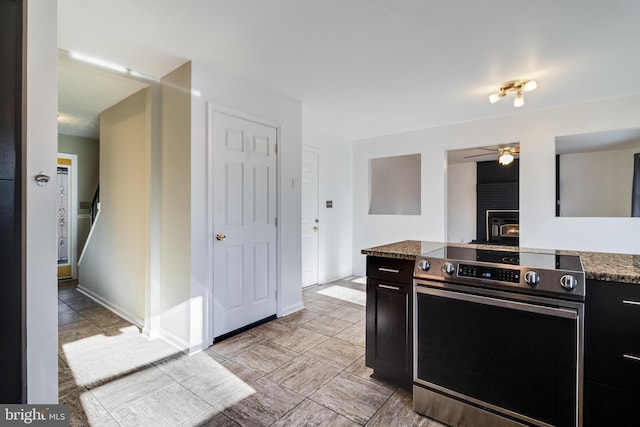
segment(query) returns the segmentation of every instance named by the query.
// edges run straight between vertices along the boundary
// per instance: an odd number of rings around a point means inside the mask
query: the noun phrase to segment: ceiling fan
[[[492,147],[480,147],[477,149],[495,152],[499,155],[497,159],[501,165],[507,165],[513,162],[515,155],[520,154],[519,144],[513,144],[511,145],[500,146]],[[491,155],[488,153],[483,154],[478,154],[466,156],[463,158],[481,157]]]

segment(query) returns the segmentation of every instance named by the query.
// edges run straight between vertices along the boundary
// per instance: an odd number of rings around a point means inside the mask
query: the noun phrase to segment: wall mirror
[[[636,129],[623,129],[576,135],[559,136],[555,138],[556,162],[556,216],[569,217],[623,217],[640,216],[640,128]]]
[[[517,245],[519,241],[519,143],[515,143],[447,151],[447,238],[449,242]],[[511,162],[499,162],[501,155],[506,153],[512,155]]]

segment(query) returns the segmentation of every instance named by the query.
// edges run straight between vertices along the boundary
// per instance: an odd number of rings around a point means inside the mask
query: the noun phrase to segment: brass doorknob
[[[318,231],[318,227],[316,226],[314,226],[313,229],[314,232],[317,232]]]
[[[225,239],[226,238],[225,234],[219,233],[217,234],[216,235],[216,239],[219,241],[221,241]]]

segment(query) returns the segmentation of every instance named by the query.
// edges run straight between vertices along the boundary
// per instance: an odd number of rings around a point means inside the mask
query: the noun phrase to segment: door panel
[[[214,338],[276,314],[276,169],[277,165],[276,154],[277,132],[275,128],[218,112],[212,112],[209,125],[212,130],[212,138],[213,204],[213,239],[214,324]]]
[[[318,186],[318,170],[319,156],[316,151],[303,148],[302,155],[302,221],[301,228],[302,238],[302,286],[310,286],[318,283],[318,247],[319,241],[318,226],[318,199],[319,195]]]

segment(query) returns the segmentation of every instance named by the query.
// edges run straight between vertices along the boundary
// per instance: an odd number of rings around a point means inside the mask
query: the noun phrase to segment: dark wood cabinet
[[[640,401],[640,285],[592,280],[587,280],[587,294],[585,308],[584,399],[584,426],[614,425],[619,426],[640,426],[637,406]]]
[[[413,303],[412,280],[414,261],[374,257],[367,257],[366,340],[366,365],[374,370],[374,375],[395,382],[400,385],[407,388],[411,387],[413,376]]]

